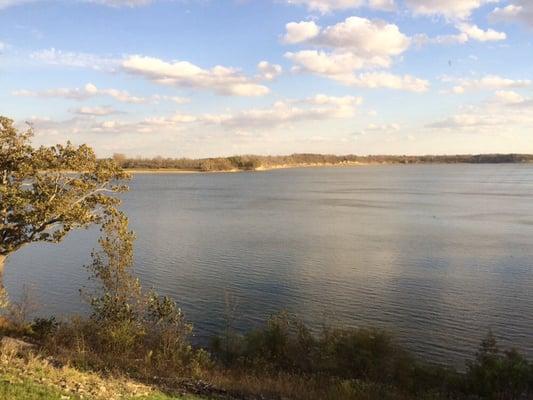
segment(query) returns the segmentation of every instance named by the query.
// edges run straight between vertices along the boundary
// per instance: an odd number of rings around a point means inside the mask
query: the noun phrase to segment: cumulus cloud
[[[419,34],[414,37],[413,41],[416,45],[421,46],[429,44],[441,44],[445,45],[456,44],[464,44],[471,40],[483,42],[496,41],[501,41],[506,39],[508,35],[504,32],[501,32],[490,29],[484,30],[476,25],[465,22],[461,22],[456,25],[456,27],[459,32],[455,34],[439,35],[434,37],[430,37],[425,34]]]
[[[440,15],[446,18],[463,20],[468,18],[472,13],[472,12],[486,4],[498,2],[500,0],[405,0],[405,4],[412,10],[415,15]]]
[[[284,43],[288,44],[292,44],[301,43],[309,40],[316,37],[320,32],[320,27],[313,21],[303,21],[299,22],[291,22],[286,25],[286,32],[283,38]]]
[[[171,86],[203,89],[212,91],[219,94],[238,96],[261,96],[269,93],[269,89],[255,80],[246,76],[238,69],[221,66],[216,66],[210,69],[204,69],[186,61],[177,61],[167,62],[158,58],[135,55],[127,58],[121,64],[123,70],[131,74],[142,76],[156,83]]]
[[[391,61],[391,57],[397,56],[406,51],[410,44],[410,39],[400,31],[396,25],[379,20],[371,20],[359,17],[349,17],[345,21],[326,28],[312,41],[319,45],[337,50],[347,51],[372,64],[390,65]]]
[[[306,6],[311,11],[317,11],[324,14],[337,10],[345,10],[358,8],[364,6],[379,10],[390,11],[395,10],[395,4],[394,0],[286,0],[287,4],[301,5]]]
[[[490,41],[498,41],[505,40],[507,37],[506,33],[496,31],[492,29],[483,30],[476,25],[466,23],[462,23],[457,26],[459,30],[469,38],[474,40],[483,42]]]
[[[288,23],[286,27],[287,31],[285,37],[287,43],[306,43],[329,48],[349,50],[355,54],[365,58],[380,57],[389,57],[398,55],[404,52],[410,46],[410,38],[401,32],[397,25],[380,20],[371,20],[360,17],[352,16],[337,24],[322,29],[313,22]]]
[[[512,22],[519,22],[533,28],[533,3],[529,0],[515,0],[506,6],[501,8],[500,7],[496,7],[491,14],[491,18],[494,20]]]
[[[329,52],[313,50],[304,50],[296,52],[288,52],[284,55],[296,65],[292,70],[296,72],[309,72],[336,80],[342,82],[349,82],[355,70],[383,67],[390,67],[390,59],[381,57],[365,58],[350,52]]]
[[[283,73],[283,68],[279,65],[270,63],[266,61],[261,61],[257,67],[259,72],[258,79],[270,81],[275,79]]]
[[[305,29],[313,34],[294,35],[296,28],[300,29],[305,22],[296,23],[287,25],[285,40],[299,38],[291,42],[318,47],[323,49],[302,50],[294,52],[287,52],[284,56],[294,63],[293,72],[307,72],[332,79],[348,85],[369,88],[385,88],[421,92],[427,90],[429,82],[408,75],[400,76],[388,72],[376,71],[356,74],[356,71],[381,69],[388,68],[392,65],[394,58],[399,56],[407,50],[411,43],[411,38],[402,33],[396,25],[379,20],[371,20],[359,17],[349,17],[340,23],[324,28],[313,25],[316,29]]]

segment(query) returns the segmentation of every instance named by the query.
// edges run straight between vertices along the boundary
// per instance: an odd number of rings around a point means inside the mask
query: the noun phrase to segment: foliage
[[[95,287],[91,292],[83,289],[82,293],[92,307],[92,313],[89,321],[83,321],[75,328],[70,330],[75,339],[69,343],[79,348],[83,343],[83,348],[88,347],[96,357],[96,364],[117,367],[122,363],[121,367],[138,371],[142,368],[156,371],[160,374],[182,373],[186,371],[194,373],[209,361],[205,352],[194,350],[188,341],[193,329],[175,302],[170,298],[144,291],[139,280],[132,271],[134,233],[129,230],[127,217],[119,212],[114,212],[102,227],[102,236],[99,241],[100,250],[93,252],[93,262],[88,267]],[[68,338],[70,325],[62,329],[62,334]]]
[[[51,316],[53,317],[47,318],[38,318],[34,319],[30,326],[30,331],[32,336],[37,340],[41,341],[54,334],[55,334],[59,326],[59,322],[57,322],[55,317]]]
[[[224,354],[226,350],[220,347],[219,342],[214,342],[214,352],[221,355],[226,360],[233,360],[233,365],[245,369],[259,367],[264,370],[301,374],[317,374],[346,379],[369,379],[376,382],[398,383],[406,381],[405,374],[409,373],[414,362],[408,354],[395,344],[390,336],[381,331],[370,329],[356,329],[324,328],[319,335],[314,335],[303,323],[284,312],[271,317],[265,327],[248,333],[233,345],[229,350],[231,354]]]
[[[83,145],[77,147],[71,144],[34,148],[30,143],[33,133],[31,126],[25,131],[18,130],[11,119],[0,116],[0,276],[7,257],[22,247],[33,242],[49,242],[56,243],[62,240],[69,231],[103,221],[106,216],[114,212],[119,199],[111,194],[126,190],[124,186],[117,184],[119,180],[127,178],[127,174],[112,160],[98,160],[90,147]]]
[[[467,383],[467,391],[480,397],[486,399],[506,399],[510,400],[521,399],[526,392],[533,397],[533,364],[529,364],[527,360],[515,350],[511,350],[502,352],[497,345],[494,335],[489,331],[488,335],[482,342],[476,355],[476,359],[472,362],[468,362]]]
[[[370,329],[325,328],[315,335],[300,321],[284,313],[273,316],[263,327],[231,341],[232,345],[228,347],[223,337],[213,342],[213,353],[223,364],[225,369],[239,371],[246,376],[257,376],[259,380],[279,379],[297,382],[302,379],[307,379],[305,386],[320,394],[315,398],[329,398],[331,393],[342,393],[341,397],[330,398],[386,398],[392,393],[396,393],[392,398],[427,398],[488,399],[520,399],[533,397],[533,365],[514,350],[503,352],[499,350],[491,333],[481,344],[475,360],[469,363],[467,373],[461,373],[453,369],[434,365],[417,360],[396,344],[392,338],[382,331]]]

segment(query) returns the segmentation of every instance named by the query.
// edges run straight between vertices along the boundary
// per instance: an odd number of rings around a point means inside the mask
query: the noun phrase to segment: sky
[[[0,114],[14,119],[21,128],[27,121],[35,128],[35,144],[50,145],[67,141],[92,145],[100,157],[122,152],[130,156],[203,157],[243,154],[286,154],[307,152],[342,154],[418,154],[533,153],[533,1],[527,0],[0,0]]]

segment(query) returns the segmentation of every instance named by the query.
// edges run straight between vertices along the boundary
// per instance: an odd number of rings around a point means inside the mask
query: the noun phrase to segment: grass
[[[8,400],[53,400],[80,399],[76,396],[67,395],[62,391],[52,387],[48,387],[44,385],[35,383],[27,380],[14,381],[12,377],[6,375],[0,376],[0,398]]]
[[[0,399],[7,400],[81,400],[82,398],[54,387],[47,386],[42,384],[35,383],[30,380],[25,380],[15,381],[12,376],[4,375],[0,377]],[[157,392],[146,396],[135,396],[123,397],[124,400],[201,400],[197,397],[187,396],[173,397]],[[110,394],[109,399],[116,399],[113,394]],[[83,399],[90,399],[90,397],[83,397]]]
[[[140,383],[127,378],[107,377],[91,372],[81,371],[68,366],[55,366],[51,361],[33,354],[32,350],[19,348],[16,343],[4,343],[0,348],[0,399],[5,400],[105,400],[201,400],[200,397],[187,395],[183,396],[171,396],[163,393],[151,386]]]

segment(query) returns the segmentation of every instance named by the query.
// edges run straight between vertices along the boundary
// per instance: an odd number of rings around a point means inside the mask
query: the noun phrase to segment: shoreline
[[[522,165],[532,165],[533,163],[523,162],[514,163],[510,162],[506,163],[470,163],[466,162],[446,163],[447,162],[435,163],[373,163],[350,162],[351,163],[327,164],[287,164],[272,166],[263,166],[253,169],[240,169],[204,171],[200,170],[192,170],[169,168],[138,168],[124,169],[127,173],[136,174],[209,174],[234,173],[246,173],[265,172],[279,170],[305,168],[348,168],[355,167],[378,166],[401,166],[440,165],[507,165],[511,164]]]
[[[124,168],[125,171],[132,174],[201,174],[224,173],[241,173],[266,172],[276,170],[304,168],[339,168],[376,165],[384,165],[386,164],[370,163],[365,163],[355,162],[353,163],[325,164],[288,164],[272,166],[263,166],[253,169],[242,169],[220,170],[207,171],[178,169],[170,168],[167,169],[163,168],[156,168],[152,169],[148,168],[130,168],[132,169]]]

